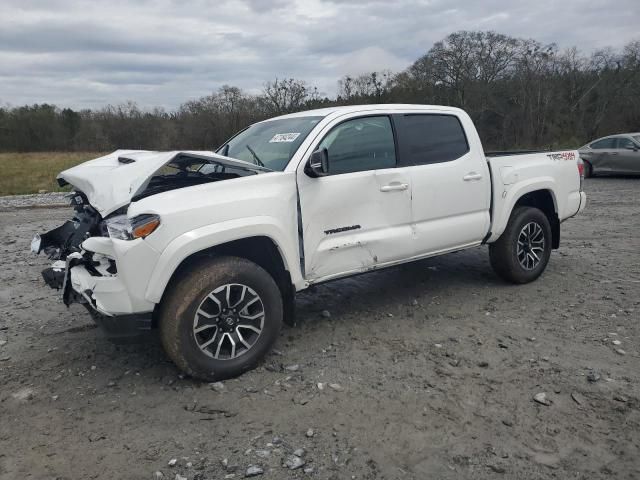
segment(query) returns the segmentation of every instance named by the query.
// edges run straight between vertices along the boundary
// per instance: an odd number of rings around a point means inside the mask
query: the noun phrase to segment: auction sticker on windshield
[[[268,143],[288,143],[293,142],[299,137],[300,133],[299,132],[297,133],[283,133],[275,134]]]

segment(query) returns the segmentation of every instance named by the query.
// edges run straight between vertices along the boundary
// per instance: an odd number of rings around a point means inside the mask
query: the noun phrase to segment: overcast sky
[[[300,77],[330,96],[335,94],[337,79],[343,75],[383,69],[402,70],[450,32],[461,30],[492,30],[511,35],[557,43],[562,48],[576,45],[584,52],[607,46],[617,48],[634,39],[640,39],[640,0],[597,1],[593,0],[296,0],[104,0],[0,0],[0,104],[54,103],[60,106],[95,107],[132,100],[145,107],[162,106],[171,109],[188,100],[208,94],[227,83],[257,94],[265,81],[277,77]]]

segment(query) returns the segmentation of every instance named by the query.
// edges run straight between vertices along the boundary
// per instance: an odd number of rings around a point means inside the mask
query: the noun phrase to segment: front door
[[[397,168],[394,136],[390,118],[383,114],[354,117],[337,120],[325,128],[309,151],[327,148],[329,161],[329,175],[313,179],[304,172],[304,160],[297,171],[301,216],[305,278],[313,282],[365,271],[386,263],[391,263],[412,256],[411,225],[411,182],[406,168]]]

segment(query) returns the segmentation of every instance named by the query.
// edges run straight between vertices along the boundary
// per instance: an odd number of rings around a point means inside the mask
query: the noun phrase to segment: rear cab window
[[[393,116],[397,131],[400,160],[399,165],[423,165],[453,161],[463,156],[471,150],[463,127],[457,116],[448,114],[412,114],[398,114]]]

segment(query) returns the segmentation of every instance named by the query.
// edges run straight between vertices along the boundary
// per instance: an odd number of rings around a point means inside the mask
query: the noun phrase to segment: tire
[[[181,371],[190,376],[207,381],[216,381],[237,376],[253,368],[268,352],[279,335],[283,317],[283,302],[280,290],[271,276],[263,268],[246,259],[228,256],[207,259],[169,285],[161,306],[159,325],[161,340],[167,354]],[[236,308],[226,308],[233,305],[238,301]]]
[[[593,177],[593,168],[590,162],[586,161],[583,161],[584,165],[584,177],[587,178]]]
[[[541,210],[531,207],[516,207],[513,211],[505,230],[498,240],[489,246],[490,262],[495,272],[503,279],[509,282],[520,284],[532,282],[540,276],[545,269],[550,257],[552,246],[552,235],[549,221],[546,216]],[[527,236],[533,240],[527,242]]]

